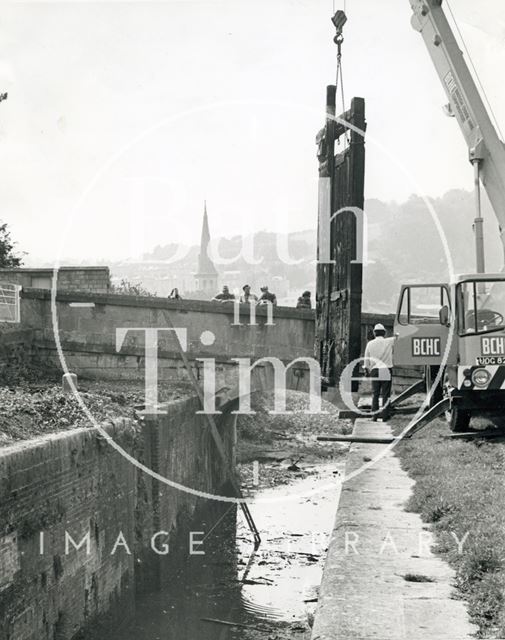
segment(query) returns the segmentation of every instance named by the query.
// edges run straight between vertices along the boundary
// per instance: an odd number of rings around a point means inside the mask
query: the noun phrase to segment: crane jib
[[[478,74],[473,65],[473,75],[443,8],[443,0],[409,0],[413,12],[412,27],[421,34],[448,99],[451,113],[456,119],[467,144],[470,162],[474,165],[476,192],[481,182],[485,188],[501,230],[505,229],[505,147],[497,132],[499,125],[493,123],[491,105],[487,108],[477,84]],[[484,260],[477,257],[477,271],[483,271]],[[469,53],[456,23],[456,28],[471,64]],[[479,201],[477,218],[480,218],[480,196],[475,199]],[[505,250],[505,237],[501,231],[501,241]],[[480,82],[482,92],[485,97],[485,89]]]

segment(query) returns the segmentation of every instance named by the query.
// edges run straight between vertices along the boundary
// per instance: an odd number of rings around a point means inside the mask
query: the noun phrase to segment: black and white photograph
[[[0,640],[499,640],[505,638],[505,68],[505,2],[499,0],[2,0],[0,14]]]

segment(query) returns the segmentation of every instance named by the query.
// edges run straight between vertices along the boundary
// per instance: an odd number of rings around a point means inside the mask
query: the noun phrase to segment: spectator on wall
[[[304,291],[303,293],[298,299],[296,307],[298,309],[311,309],[312,307],[311,299],[311,295],[310,291]]]
[[[258,297],[253,293],[251,291],[250,285],[246,284],[243,288],[243,293],[240,298],[240,303],[245,303],[254,304],[258,302]]]
[[[178,291],[178,288],[173,288],[169,296],[167,297],[170,299],[180,300],[182,299]]]
[[[229,287],[225,284],[222,289],[222,292],[215,295],[212,299],[213,301],[217,301],[221,303],[225,303],[234,301],[236,299],[235,298],[234,294],[229,291]]]
[[[267,285],[265,285],[261,287],[262,294],[259,299],[259,304],[264,304],[269,302],[274,306],[278,305],[277,304],[277,299],[275,294],[269,291],[269,289]]]

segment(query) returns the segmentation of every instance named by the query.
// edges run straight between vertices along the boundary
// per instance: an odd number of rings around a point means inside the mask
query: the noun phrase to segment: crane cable
[[[479,85],[492,117],[495,125],[500,136],[503,142],[505,140],[499,123],[480,77],[464,38],[451,6],[448,0],[446,0],[446,3],[458,34],[477,81]]]
[[[346,113],[345,98],[345,94],[343,74],[342,59],[342,46],[344,39],[342,32],[336,34],[337,35],[334,40],[337,46],[337,58],[336,81],[335,80],[336,94],[338,95],[340,87],[340,92],[342,107],[342,115]],[[346,142],[350,142],[348,138],[349,133],[347,129],[345,135]]]
[[[343,0],[343,10],[346,14],[346,8],[347,0]],[[334,15],[336,8],[335,4],[336,0],[332,0],[333,12]]]
[[[340,84],[340,91],[342,106],[342,114],[344,114],[346,110],[345,105],[345,96],[343,75],[342,60],[341,46],[343,42],[343,36],[340,36],[337,45],[338,49],[337,58],[336,83],[336,90],[338,95],[339,87]]]

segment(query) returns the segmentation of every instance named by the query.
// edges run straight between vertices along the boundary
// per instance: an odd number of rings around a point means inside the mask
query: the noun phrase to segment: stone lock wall
[[[123,530],[127,541],[133,538],[133,515],[135,503],[135,469],[119,456],[92,430],[79,429],[74,432],[66,432],[0,449],[0,552],[2,556],[0,583],[0,636],[6,640],[42,640],[72,638],[88,620],[109,609],[110,604],[121,599],[126,606],[133,597],[133,558],[124,553],[110,554],[116,530]],[[65,544],[65,531],[79,543],[87,533],[90,537],[90,554],[85,547],[77,550],[70,545],[67,554]],[[124,423],[109,429],[115,436],[126,442],[127,429]]]
[[[205,513],[211,502],[156,481],[123,457],[94,429],[79,429],[36,439],[0,449],[0,639],[5,640],[70,640],[89,627],[127,615],[133,611],[137,591],[148,586],[154,588],[171,577],[171,568],[177,561],[176,544],[189,543],[189,533],[195,524],[196,515]],[[227,471],[217,453],[201,416],[194,414],[199,404],[194,397],[165,405],[167,413],[159,418],[146,416],[143,426],[135,427],[133,421],[122,419],[106,426],[107,433],[132,456],[171,480],[201,491],[219,493],[226,490]],[[235,439],[233,416],[225,412],[217,421],[227,453],[232,461]],[[169,554],[161,556],[152,551],[151,539],[155,533],[158,550],[165,542],[169,544]],[[80,548],[65,540],[69,534]],[[205,526],[210,528],[216,520],[209,518]]]

